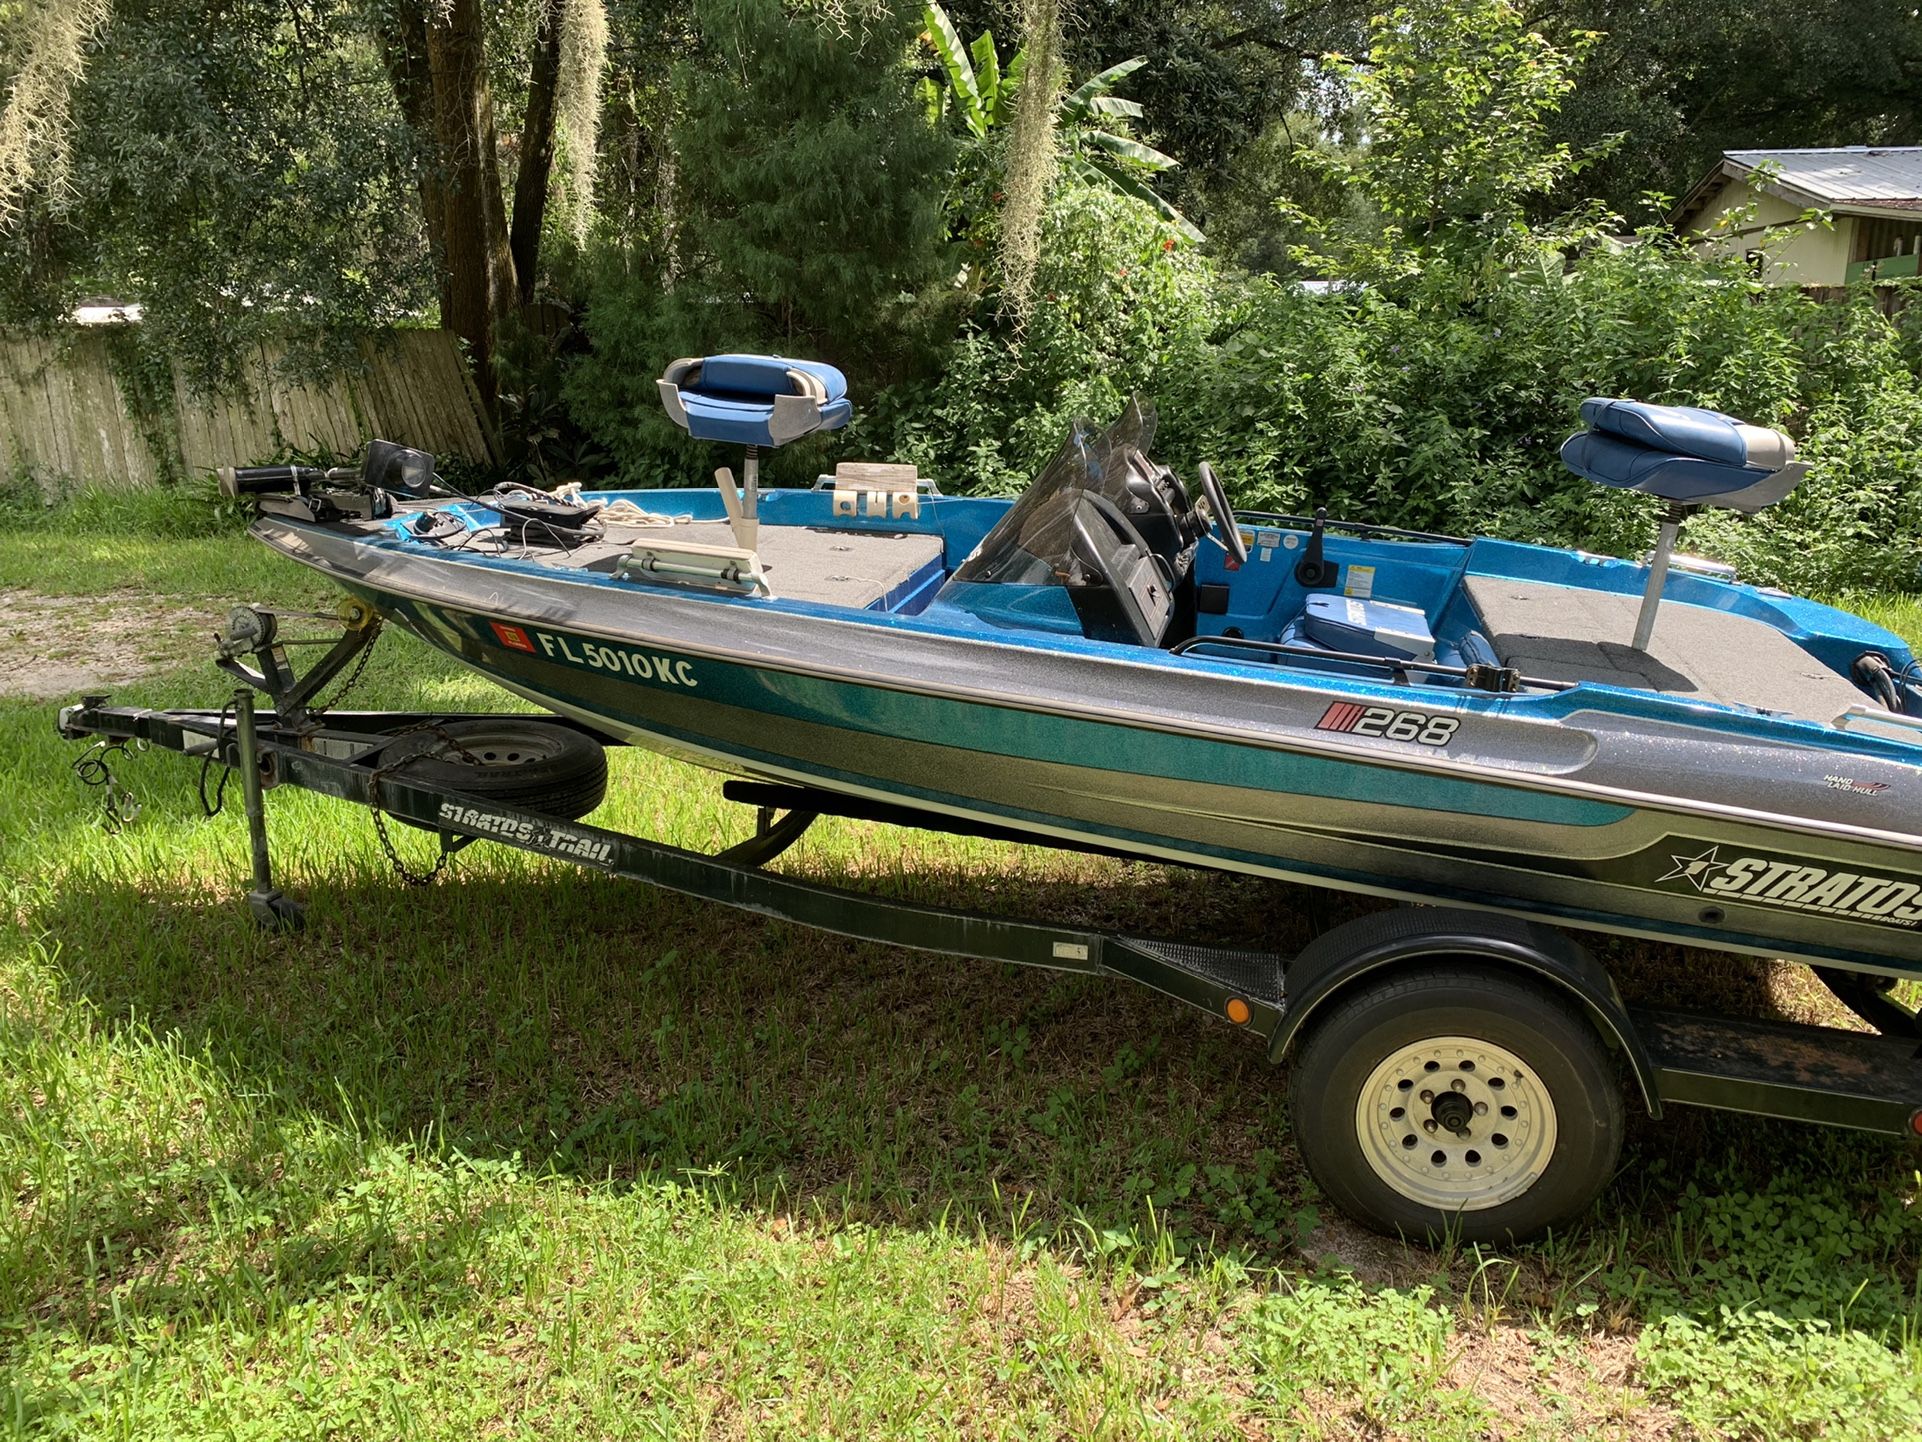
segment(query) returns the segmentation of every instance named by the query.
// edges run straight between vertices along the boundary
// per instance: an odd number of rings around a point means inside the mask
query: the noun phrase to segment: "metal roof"
[[[1707,209],[1718,192],[1731,181],[1747,181],[1784,199],[1811,208],[1893,216],[1922,212],[1922,147],[1853,147],[1725,151],[1715,167],[1692,187],[1670,214],[1670,223],[1682,228]]]
[[[1725,152],[1725,159],[1749,171],[1765,165],[1773,168],[1775,182],[1802,191],[1829,204],[1879,206],[1922,203],[1922,147],[1862,147],[1822,149],[1734,150]]]

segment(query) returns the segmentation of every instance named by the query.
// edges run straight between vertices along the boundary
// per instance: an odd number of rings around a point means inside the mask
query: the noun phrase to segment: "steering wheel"
[[[1230,559],[1229,569],[1237,570],[1246,564],[1249,558],[1248,548],[1234,518],[1234,514],[1224,489],[1209,464],[1203,461],[1198,467],[1198,476],[1205,500],[1214,519],[1214,527]]]

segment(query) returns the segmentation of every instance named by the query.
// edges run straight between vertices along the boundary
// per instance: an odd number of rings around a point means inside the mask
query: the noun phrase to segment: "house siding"
[[[1770,283],[1835,286],[1844,285],[1855,246],[1856,216],[1836,215],[1831,228],[1804,223],[1802,208],[1738,181],[1724,187],[1694,227],[1696,249],[1706,255],[1742,257],[1754,249],[1763,251],[1762,277]],[[1743,215],[1738,226],[1736,215],[1753,207],[1753,215]]]

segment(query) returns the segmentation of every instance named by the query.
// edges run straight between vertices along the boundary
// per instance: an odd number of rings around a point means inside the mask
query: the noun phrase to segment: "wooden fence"
[[[110,336],[89,328],[56,340],[0,336],[0,476],[24,472],[48,482],[66,480],[118,486],[149,486],[168,473],[201,474],[223,465],[264,462],[291,449],[349,455],[375,435],[447,456],[489,460],[494,453],[474,387],[452,333],[438,330],[397,330],[364,343],[359,367],[323,385],[292,383],[278,371],[276,351],[260,347],[246,358],[243,384],[235,395],[211,399],[194,395],[176,379],[171,418],[135,415],[112,361]]]
[[[1910,286],[1890,284],[1881,284],[1871,287],[1874,304],[1882,315],[1895,318],[1908,308],[1920,292]],[[1843,304],[1859,292],[1859,287],[1806,285],[1801,287],[1804,294],[1817,301],[1827,304]]]

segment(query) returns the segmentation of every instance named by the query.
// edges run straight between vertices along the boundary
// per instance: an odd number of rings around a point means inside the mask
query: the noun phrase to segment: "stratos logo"
[[[575,830],[534,820],[514,818],[443,800],[438,809],[438,818],[455,826],[499,840],[572,857],[588,863],[608,863],[613,857],[612,843]]]
[[[1670,869],[1656,878],[1658,884],[1689,887],[1701,894],[1890,925],[1913,927],[1922,921],[1922,883],[1811,866],[1799,862],[1745,854],[1721,859],[1719,846],[1710,846],[1696,854],[1671,854]]]

